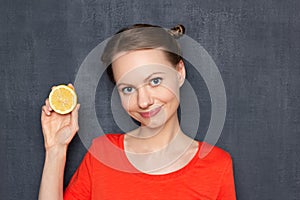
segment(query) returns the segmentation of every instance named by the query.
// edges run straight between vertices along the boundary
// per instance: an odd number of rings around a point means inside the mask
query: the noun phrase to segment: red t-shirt
[[[231,156],[229,154],[217,147],[213,147],[210,153],[205,157],[201,159],[199,157],[200,148],[203,143],[199,141],[199,148],[197,153],[189,163],[179,170],[167,174],[157,175],[151,175],[140,172],[133,167],[125,155],[123,142],[124,138],[124,134],[106,134],[106,136],[100,136],[94,140],[88,152],[85,156],[82,162],[70,181],[70,182],[64,193],[65,200],[123,200],[141,199],[146,200],[193,200],[199,199],[204,200],[236,200]]]

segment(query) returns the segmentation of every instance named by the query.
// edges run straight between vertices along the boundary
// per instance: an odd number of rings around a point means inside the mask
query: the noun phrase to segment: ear
[[[177,75],[178,75],[179,84],[180,88],[182,86],[184,82],[186,77],[186,73],[185,66],[183,60],[180,60],[178,64],[176,66]]]

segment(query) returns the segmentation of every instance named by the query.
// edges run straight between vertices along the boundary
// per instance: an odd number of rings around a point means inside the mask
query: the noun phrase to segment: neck
[[[170,170],[174,171],[174,167],[179,169],[178,166],[183,166],[182,161],[186,164],[185,159],[189,161],[191,160],[191,148],[193,151],[193,156],[195,155],[196,147],[193,139],[190,138],[183,133],[180,128],[177,116],[164,123],[164,127],[155,129],[143,126],[125,135],[124,142],[124,148],[126,155],[136,168],[143,172],[158,174],[165,171],[163,170]]]

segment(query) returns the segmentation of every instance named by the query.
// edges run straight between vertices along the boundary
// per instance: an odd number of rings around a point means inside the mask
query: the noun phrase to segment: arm
[[[64,171],[66,159],[66,147],[65,149],[53,148],[52,150],[46,151],[46,155],[45,160],[42,177],[40,188],[39,196],[39,200],[47,200],[45,199],[52,200],[62,200],[63,198],[63,183]]]
[[[80,105],[77,105],[75,109],[70,113],[65,115],[61,115],[54,112],[53,113],[47,98],[43,107],[42,106],[41,121],[44,140],[46,153],[45,151],[45,160],[41,182],[39,194],[39,200],[63,200],[63,185],[64,171],[66,159],[66,154],[68,145],[71,141],[74,136],[79,129],[78,124],[78,112]]]

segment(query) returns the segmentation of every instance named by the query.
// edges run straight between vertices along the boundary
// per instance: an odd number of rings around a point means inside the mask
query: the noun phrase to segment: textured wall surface
[[[44,151],[40,120],[41,107],[53,84],[74,82],[79,67],[89,52],[98,44],[122,27],[134,23],[152,23],[167,27],[171,27],[178,23],[184,24],[187,29],[186,34],[201,44],[209,53],[219,68],[226,88],[228,109],[224,129],[217,145],[228,151],[233,157],[237,195],[239,200],[269,199],[276,200],[282,199],[289,200],[300,199],[300,109],[300,1],[260,0],[207,1],[189,0],[185,1],[151,0],[118,1],[114,0],[80,0],[68,1],[50,0],[46,1],[2,0],[0,8],[0,84],[1,88],[0,103],[0,199],[6,200],[21,199],[28,200],[37,199],[38,190],[44,161]],[[77,167],[86,151],[78,136],[72,142],[69,148],[65,177],[65,186]],[[106,131],[117,130],[109,115],[109,98],[99,97],[96,102],[99,120]],[[192,84],[199,79],[190,72],[190,80]],[[109,94],[109,88],[99,84],[98,88]],[[199,128],[204,130],[208,120],[200,115],[205,123]],[[209,101],[209,97],[205,97],[202,102]]]

